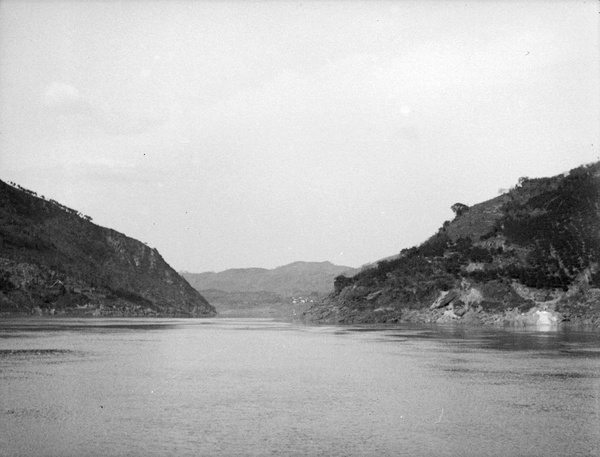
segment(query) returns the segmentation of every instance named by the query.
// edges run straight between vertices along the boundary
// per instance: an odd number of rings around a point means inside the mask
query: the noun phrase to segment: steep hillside
[[[215,314],[214,308],[164,261],[157,250],[113,230],[97,226],[87,217],[52,200],[47,200],[26,189],[0,181],[0,313],[26,314],[37,313],[79,315],[83,314],[124,316],[141,315],[206,316]]]
[[[310,308],[304,315],[306,320],[329,322],[397,322],[402,321],[435,322],[458,321],[508,323],[530,323],[540,318],[538,312],[545,311],[555,320],[585,322],[600,326],[600,162],[577,168],[565,174],[550,178],[533,179],[521,178],[517,186],[505,194],[471,207],[460,204],[452,205],[456,215],[454,220],[445,222],[436,234],[419,246],[408,249],[352,276],[338,276],[334,282],[334,292],[323,301]]]

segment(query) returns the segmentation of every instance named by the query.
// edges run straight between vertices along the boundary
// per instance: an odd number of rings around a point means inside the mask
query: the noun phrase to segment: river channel
[[[542,332],[535,329],[506,330],[452,326],[369,326],[359,327],[307,326],[261,319],[5,319],[0,322],[0,456],[318,456],[557,456],[600,455],[600,333],[564,329]]]

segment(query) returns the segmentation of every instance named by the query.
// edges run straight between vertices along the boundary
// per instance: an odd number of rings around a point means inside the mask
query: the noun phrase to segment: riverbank
[[[335,310],[319,315],[302,316],[302,320],[307,323],[343,325],[364,324],[446,324],[450,323],[467,326],[525,327],[550,328],[565,326],[574,327],[584,327],[588,329],[600,330],[600,316],[569,316],[536,308],[524,313],[512,309],[501,312],[490,313],[476,308],[459,317],[451,311],[406,309],[402,310],[385,310],[374,313],[366,311],[346,314],[341,314]],[[541,313],[547,313],[551,317],[546,317]]]
[[[567,290],[557,289],[540,289],[528,287],[516,281],[495,281],[481,282],[462,280],[459,286],[443,291],[433,289],[422,295],[420,299],[407,302],[397,298],[399,291],[386,286],[373,292],[373,288],[354,285],[348,286],[311,307],[301,315],[305,322],[337,324],[398,323],[441,324],[453,322],[467,325],[518,326],[554,326],[567,323],[600,329],[600,289],[590,287],[584,276]]]
[[[207,315],[188,313],[179,313],[174,310],[169,309],[165,312],[148,307],[134,306],[122,303],[118,305],[84,305],[73,307],[58,308],[35,306],[29,308],[14,310],[0,312],[0,318],[62,318],[180,318],[215,317],[215,314]]]
[[[491,309],[476,303],[459,306],[448,305],[435,307],[436,303],[432,305],[418,308],[398,304],[376,307],[353,306],[349,303],[344,306],[334,303],[312,307],[301,316],[301,320],[308,323],[331,324],[394,324],[398,323],[427,324],[443,324],[452,323],[469,326],[524,327],[538,327],[579,326],[600,330],[600,302],[595,298],[584,301],[554,301],[538,303],[532,302],[519,306]]]

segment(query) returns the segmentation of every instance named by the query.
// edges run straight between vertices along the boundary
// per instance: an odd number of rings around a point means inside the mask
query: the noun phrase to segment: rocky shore
[[[102,303],[98,304],[88,304],[80,306],[59,308],[45,306],[35,305],[26,310],[10,311],[6,311],[0,312],[0,318],[5,317],[15,318],[32,317],[66,317],[81,318],[92,317],[96,318],[105,317],[164,317],[177,318],[200,317],[207,317],[206,314],[197,312],[193,313],[176,312],[171,309],[164,311],[158,311],[149,307],[136,306],[124,301],[116,301],[109,304]]]
[[[540,327],[553,327],[563,325],[584,326],[600,330],[600,289],[590,288],[580,283],[567,291],[557,290],[552,291],[532,289],[515,282],[508,284],[500,282],[482,283],[469,283],[465,281],[460,288],[440,292],[428,302],[406,304],[385,300],[391,293],[384,290],[372,293],[358,300],[356,288],[344,291],[338,296],[333,295],[324,301],[308,309],[300,318],[306,322],[329,324],[409,323],[430,324],[441,324],[452,323],[468,325],[481,325],[521,327],[533,326]]]

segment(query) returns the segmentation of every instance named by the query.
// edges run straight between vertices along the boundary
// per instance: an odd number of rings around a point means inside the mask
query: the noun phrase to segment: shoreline
[[[272,319],[278,321],[297,323],[308,325],[337,325],[342,326],[365,325],[383,325],[390,326],[406,324],[425,325],[454,325],[462,327],[480,327],[516,329],[536,329],[542,331],[559,331],[563,329],[580,329],[588,331],[600,331],[600,315],[583,315],[573,316],[536,306],[523,313],[516,308],[495,312],[486,311],[480,308],[473,308],[460,316],[447,309],[413,309],[406,307],[402,309],[351,310],[334,307],[325,309],[307,310],[301,314],[286,316],[229,316],[225,314],[209,315],[169,314],[157,314],[147,315],[118,313],[114,314],[94,315],[90,309],[86,312],[64,313],[0,312],[0,319],[48,320],[59,319],[116,319],[123,318],[140,320],[173,318],[177,319],[222,318]],[[542,319],[540,313],[548,313]]]
[[[381,311],[375,310],[349,310],[333,309],[321,310],[313,314],[309,310],[299,319],[309,324],[337,325],[400,324],[420,324],[424,325],[441,324],[450,324],[467,327],[522,328],[531,328],[543,330],[551,330],[565,328],[584,328],[588,330],[600,331],[600,315],[587,315],[575,316],[553,311],[549,311],[541,307],[532,307],[528,312],[521,312],[517,309],[510,309],[499,312],[490,312],[477,308],[471,309],[461,316],[457,316],[452,310],[408,309],[395,310],[389,309]],[[540,313],[548,313],[551,317],[540,315]]]

